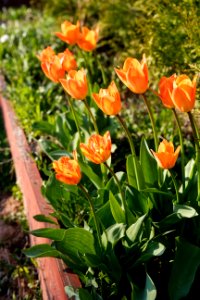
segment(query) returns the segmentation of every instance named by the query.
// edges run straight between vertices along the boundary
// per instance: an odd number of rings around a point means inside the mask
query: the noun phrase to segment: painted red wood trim
[[[25,211],[29,225],[30,230],[47,227],[46,223],[37,222],[33,217],[34,215],[41,214],[49,214],[53,210],[41,194],[42,179],[41,178],[35,162],[31,156],[31,152],[24,133],[19,124],[10,102],[0,95],[0,104],[4,120],[4,124],[10,146],[12,157],[13,160],[18,184],[22,192]],[[59,260],[54,258],[37,258],[38,266],[38,273],[39,275],[43,300],[64,300],[68,299],[64,290],[64,286],[70,285],[76,288],[81,286],[78,276],[68,270],[66,266]],[[51,242],[47,239],[31,236],[30,235],[31,245],[35,245],[43,243],[49,243]],[[49,228],[52,225],[48,225]]]

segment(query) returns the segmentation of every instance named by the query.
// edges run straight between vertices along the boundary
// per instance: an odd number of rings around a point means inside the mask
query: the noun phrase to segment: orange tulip
[[[59,79],[64,77],[65,75],[65,70],[62,65],[62,63],[60,59],[57,55],[55,55],[51,57],[52,58],[48,60],[50,61],[45,61],[41,63],[41,67],[46,76],[51,80],[56,83],[59,82]]]
[[[158,148],[158,152],[154,152],[152,149],[152,152],[159,166],[164,169],[169,169],[173,168],[175,164],[179,154],[181,148],[179,145],[174,153],[174,147],[172,142],[168,142],[167,140],[163,139]]]
[[[94,100],[98,106],[105,114],[110,115],[115,115],[119,113],[121,109],[121,101],[120,94],[116,86],[114,81],[112,81],[108,88],[109,89],[100,89],[99,94],[93,93],[92,95]]]
[[[53,167],[56,173],[56,179],[64,183],[71,185],[75,185],[79,183],[81,179],[81,172],[77,159],[76,152],[73,153],[74,159],[72,159],[66,156],[61,157],[56,161],[53,162]]]
[[[97,42],[98,38],[98,29],[94,30],[90,30],[86,27],[82,27],[81,32],[79,36],[79,38],[77,42],[78,46],[82,49],[86,51],[91,51],[95,49],[96,47]]]
[[[168,78],[167,77],[163,77],[160,79],[159,86],[159,93],[158,95],[162,101],[163,105],[167,107],[168,108],[173,108],[175,107],[171,96],[173,88],[173,83],[176,77],[176,75],[175,74]]]
[[[77,64],[73,54],[72,53],[69,49],[66,49],[63,53],[59,53],[58,56],[60,59],[62,63],[62,68],[63,66],[64,70],[68,72],[68,71],[73,70],[77,68]]]
[[[177,76],[173,83],[173,90],[171,94],[172,100],[176,108],[180,110],[182,112],[187,112],[191,111],[194,107],[195,101],[196,88],[196,84],[197,76],[195,76],[192,82],[188,76],[183,74],[184,75]]]
[[[70,70],[67,75],[67,78],[65,79],[60,79],[60,81],[63,87],[69,95],[71,95],[72,98],[77,99],[83,100],[86,96],[88,91],[88,87],[87,83],[86,74],[84,70],[82,69],[77,71],[73,70]]]
[[[61,32],[57,32],[55,33],[57,37],[58,37],[65,42],[72,45],[76,43],[78,41],[80,33],[80,25],[79,20],[76,25],[75,25],[68,21],[64,21],[61,25]]]
[[[53,49],[49,46],[50,47],[48,47],[43,50],[42,51],[38,56],[37,54],[37,57],[41,62],[50,61],[53,55],[54,57],[55,53]]]
[[[63,52],[56,55],[52,48],[48,47],[42,51],[40,55],[37,56],[38,58],[41,62],[41,67],[43,71],[48,78],[54,82],[59,82],[59,79],[64,77],[65,75],[65,71],[70,71],[68,70],[76,69],[77,65],[74,57],[72,53],[67,49]]]
[[[80,148],[83,154],[91,161],[96,164],[99,164],[104,162],[110,157],[111,153],[111,140],[110,133],[107,131],[103,136],[96,134],[94,134],[90,137],[87,145],[82,143],[80,143]]]
[[[125,61],[123,67],[123,69],[116,69],[115,67],[115,71],[122,82],[133,92],[137,94],[141,94],[145,92],[148,88],[148,70],[145,57],[144,55],[141,64],[137,59],[128,57]]]

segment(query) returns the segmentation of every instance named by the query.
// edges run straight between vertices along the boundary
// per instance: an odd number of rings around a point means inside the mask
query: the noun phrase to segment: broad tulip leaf
[[[146,280],[144,289],[140,290],[142,289],[133,288],[132,297],[132,299],[143,300],[155,300],[157,295],[157,291],[155,285],[150,276],[146,273]]]
[[[72,132],[69,123],[67,122],[66,115],[57,115],[55,127],[56,127],[56,133],[57,137],[63,146],[64,147],[67,149],[68,149],[70,143],[69,142],[71,138]]]
[[[125,223],[125,214],[122,208],[117,200],[111,191],[110,190],[109,197],[110,206],[113,217],[117,223]]]
[[[108,182],[107,181],[106,188],[107,190],[112,191],[113,194],[115,194],[119,193],[119,188],[117,183],[116,182],[115,178],[112,176]],[[124,172],[118,172],[116,173],[115,174],[115,175],[117,178],[121,186],[124,184],[127,179],[126,173]]]
[[[141,192],[141,191],[139,192],[138,190],[131,186],[127,186],[125,192],[125,197],[129,208],[135,215],[139,216],[143,215],[147,212],[149,208],[148,199],[145,193]]]
[[[140,164],[137,158],[133,158],[135,157],[132,155],[130,155],[127,157],[126,166],[128,178],[128,181],[130,185],[137,189],[144,189],[145,187],[145,181],[143,172]],[[137,170],[137,176],[136,173],[136,168]]]
[[[122,223],[116,223],[105,230],[105,233],[107,237],[107,241],[111,243],[113,246],[114,247],[117,242],[123,237],[124,237],[125,233],[125,228],[126,226]]]
[[[41,121],[43,120],[35,122],[34,122],[32,126],[32,127],[34,130],[38,130],[43,133],[53,135],[55,134],[55,129],[53,124],[51,124],[47,121]]]
[[[133,243],[137,240],[139,241],[141,238],[143,234],[142,235],[143,231],[144,225],[143,223],[146,217],[146,214],[142,216],[133,224],[126,230],[126,235],[128,239],[129,243]]]
[[[173,209],[175,213],[176,213],[183,218],[191,218],[197,216],[198,214],[194,208],[190,206],[187,205],[175,204]]]
[[[141,255],[139,259],[135,262],[134,266],[139,265],[142,263],[144,263],[149,260],[154,256],[160,256],[164,253],[165,249],[165,246],[161,243],[153,241],[150,241],[147,246],[147,247],[143,253]]]
[[[96,174],[88,164],[84,163],[83,163],[79,161],[79,164],[83,173],[85,174],[96,187],[97,188],[102,188],[103,185],[102,182],[101,178]]]
[[[71,153],[65,150],[54,150],[56,151],[52,151],[48,153],[48,156],[53,160],[57,160],[61,157],[63,156],[67,156],[70,157],[71,155]]]
[[[181,238],[177,239],[177,247],[175,259],[173,263],[172,271],[171,276],[169,282],[169,294],[171,300],[178,300],[188,295],[189,292],[195,277],[196,272],[200,264],[200,247],[196,246]]]
[[[47,228],[40,228],[42,229],[32,230],[30,233],[35,236],[47,238],[51,239],[55,241],[62,241],[65,235],[66,230],[64,229]]]
[[[39,215],[35,215],[34,218],[36,220],[39,222],[44,222],[54,224],[58,225],[56,224],[58,224],[54,219],[49,216],[48,216],[41,214],[37,214]]]
[[[95,247],[95,242],[94,235],[90,232],[82,228],[70,228],[66,230],[65,229],[65,234],[63,240],[58,242],[55,242],[56,248],[64,254],[68,255],[70,258],[70,255],[75,256],[79,256],[79,254],[77,253],[84,254],[96,254]]]
[[[143,138],[141,142],[140,149],[140,162],[144,176],[145,181],[147,184],[154,185],[158,182],[158,170],[157,163],[155,159],[152,155],[147,143],[147,141]]]
[[[171,227],[173,225],[179,222],[184,218],[192,218],[198,215],[195,209],[192,207],[185,205],[175,204],[177,205],[174,205],[173,213],[169,215],[159,222],[156,222],[154,223],[156,227],[163,228]]]
[[[107,228],[115,223],[115,221],[112,214],[110,204],[108,200],[104,205],[100,207],[101,208],[97,210],[96,213],[97,216],[104,228]]]
[[[61,253],[50,246],[51,245],[46,244],[38,244],[40,245],[36,245],[22,251],[29,257],[35,258],[44,257],[53,257],[60,258],[61,254]]]

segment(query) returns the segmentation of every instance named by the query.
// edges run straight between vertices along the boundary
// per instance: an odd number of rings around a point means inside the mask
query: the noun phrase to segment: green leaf
[[[141,166],[144,176],[145,181],[147,184],[154,185],[158,182],[158,172],[157,163],[153,156],[152,155],[147,143],[147,142],[144,138],[141,140],[140,151],[140,162]]]
[[[66,230],[64,229],[45,228],[41,228],[41,229],[34,230],[29,233],[33,234],[35,236],[47,238],[51,239],[55,241],[59,241],[63,240]]]
[[[127,226],[122,223],[120,223],[115,224],[111,226],[104,231],[105,236],[106,234],[107,242],[110,242],[112,244],[113,248],[117,242],[124,237],[125,233],[125,227]]]
[[[166,248],[165,247],[162,243],[157,242],[153,241],[150,241],[148,244],[146,249],[142,253],[139,259],[135,262],[134,267],[141,264],[146,262],[152,258],[154,256],[161,256],[164,252]]]
[[[108,200],[106,203],[99,208],[96,212],[96,214],[101,223],[104,228],[107,228],[115,223],[115,221],[112,214],[110,204]]]
[[[169,294],[171,300],[178,300],[188,295],[192,284],[194,280],[195,276],[197,270],[200,265],[200,247],[196,246],[181,238],[177,239],[177,247],[175,259],[173,263],[172,271],[171,276],[169,282]]]
[[[125,213],[119,203],[115,197],[110,190],[109,195],[109,201],[111,210],[113,217],[117,223],[125,223]]]
[[[136,288],[138,287],[133,286],[132,298],[130,299],[145,300],[155,300],[157,295],[157,291],[155,285],[150,276],[146,273],[146,280],[144,289]]]
[[[130,243],[134,243],[136,240],[140,240],[140,239],[142,236],[144,225],[143,223],[146,217],[146,214],[142,216],[133,224],[126,230],[126,235],[128,239],[129,243],[130,245]]]
[[[137,181],[136,177],[134,161],[135,161],[137,170],[138,172],[138,181],[140,189],[144,189],[145,187],[145,181],[142,169],[140,164],[137,158],[133,158],[135,157],[132,155],[128,155],[126,163],[126,165],[128,180],[129,184],[135,188],[138,189],[137,185]]]
[[[56,133],[57,137],[64,147],[67,149],[69,148],[69,143],[71,135],[73,134],[70,127],[69,123],[67,122],[66,115],[59,115],[61,114],[57,115],[56,122],[55,127],[56,125]]]
[[[42,257],[53,257],[60,258],[61,253],[50,246],[51,245],[45,244],[38,244],[40,245],[36,245],[22,251],[29,257],[35,258]]]
[[[190,206],[178,204],[175,204],[173,209],[175,213],[176,213],[182,218],[190,218],[194,217],[198,215],[197,211],[192,207]]]
[[[41,121],[43,120],[35,122],[34,122],[32,126],[33,129],[35,130],[39,130],[40,132],[52,135],[54,135],[54,125],[53,125],[46,121]]]
[[[57,160],[61,157],[63,156],[67,156],[70,157],[71,155],[72,154],[65,150],[54,150],[56,151],[52,151],[48,153],[48,156],[53,160]]]
[[[79,164],[83,173],[86,175],[97,188],[102,188],[103,186],[102,180],[101,179],[92,169],[88,164],[84,163],[83,163],[79,161]]]
[[[179,222],[184,218],[192,218],[198,215],[195,209],[192,207],[186,205],[182,205],[176,204],[173,209],[174,212],[171,214],[167,216],[162,220],[159,222],[155,222],[154,225],[159,228],[165,228],[165,229]]]
[[[79,257],[78,253],[83,254],[92,254],[96,255],[95,246],[95,242],[94,235],[90,232],[82,228],[70,228],[66,230],[65,229],[65,234],[63,239],[61,240],[63,241],[55,242],[55,244],[57,249],[64,254],[68,255],[68,256],[72,255],[74,257]]]
[[[55,224],[57,225],[58,223],[52,218],[48,216],[41,214],[37,214],[39,215],[35,215],[34,218],[36,220],[39,222],[44,222],[48,223]]]
[[[90,291],[85,290],[87,289],[80,288],[79,290],[79,294],[80,300],[94,300],[92,296],[89,292]]]
[[[115,178],[112,176],[109,181],[108,181],[106,185],[106,189],[110,191],[114,194],[120,193],[119,192],[119,188],[117,183],[116,182]],[[117,178],[121,186],[122,188],[122,186],[125,182],[127,180],[127,176],[125,172],[118,172],[116,173],[115,174],[115,175]]]
[[[139,191],[133,187],[131,186],[127,186],[125,192],[125,197],[129,208],[135,215],[139,216],[143,215],[148,212],[149,207],[148,203],[148,199],[145,193]]]

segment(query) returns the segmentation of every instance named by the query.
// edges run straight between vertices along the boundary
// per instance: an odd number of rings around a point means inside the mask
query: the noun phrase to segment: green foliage
[[[0,54],[3,59],[3,69],[7,78],[9,96],[14,97],[16,110],[22,121],[23,126],[39,138],[42,169],[48,178],[42,189],[43,194],[55,210],[50,216],[38,215],[35,219],[49,223],[59,223],[60,229],[48,228],[31,231],[33,235],[52,239],[52,245],[38,245],[27,250],[26,254],[31,257],[39,257],[50,256],[60,258],[80,276],[84,289],[77,291],[66,288],[69,293],[79,299],[124,299],[151,300],[156,299],[158,293],[161,300],[168,295],[167,285],[169,280],[169,299],[178,300],[189,293],[199,267],[200,228],[199,192],[197,182],[199,178],[199,162],[194,160],[195,153],[193,145],[185,162],[185,189],[182,183],[179,168],[179,160],[173,174],[159,169],[150,149],[154,148],[152,134],[146,108],[139,95],[134,95],[122,87],[123,110],[121,114],[127,121],[127,126],[131,133],[128,139],[133,139],[136,146],[136,152],[131,154],[121,142],[124,137],[114,119],[104,115],[92,100],[91,93],[107,85],[114,76],[113,66],[121,66],[126,56],[137,57],[146,52],[150,74],[150,86],[156,90],[159,78],[164,75],[168,76],[175,72],[191,73],[190,62],[196,69],[199,57],[197,17],[199,16],[199,7],[195,1],[184,0],[185,7],[180,2],[159,1],[125,1],[122,6],[121,0],[111,1],[72,1],[69,7],[65,2],[52,0],[47,3],[40,1],[47,11],[59,16],[59,21],[68,19],[74,22],[78,19],[89,24],[99,23],[101,29],[100,38],[97,48],[93,53],[85,53],[79,49],[75,50],[78,66],[86,68],[89,81],[89,94],[85,100],[72,103],[56,84],[49,83],[39,71],[39,63],[35,56],[42,45],[51,43],[55,49],[63,49],[61,42],[57,44],[50,33],[57,25],[54,18],[50,17],[39,23],[36,12],[30,11],[32,20],[25,10],[20,13],[28,19],[29,27],[22,28],[20,23],[16,22],[16,34],[12,33],[10,24],[6,24],[10,38]],[[79,142],[86,142],[95,129],[90,116],[92,112],[102,134],[109,129],[118,149],[113,149],[114,154],[121,148],[120,156],[107,162],[109,164],[99,166],[86,161],[79,148]],[[59,182],[52,173],[52,161],[64,156],[69,156],[77,148],[78,161],[82,171],[81,185],[69,185]],[[152,114],[161,135],[170,136],[177,133],[171,117],[171,111],[162,112],[164,107],[147,91],[151,107],[156,109]],[[159,277],[166,265],[169,271],[163,281],[164,289],[159,286]],[[187,264],[183,264],[191,250],[193,254]],[[12,68],[10,63],[12,54],[14,58]],[[86,109],[88,104],[91,110],[89,114]],[[175,144],[179,143],[176,135]],[[33,37],[38,36],[37,42]],[[44,165],[44,154],[46,161]]]

